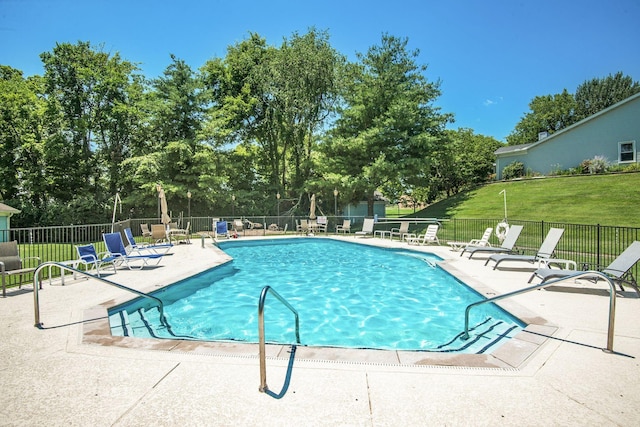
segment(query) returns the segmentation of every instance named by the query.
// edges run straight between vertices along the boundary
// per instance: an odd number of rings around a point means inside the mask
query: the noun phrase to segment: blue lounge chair
[[[564,232],[564,229],[556,228],[551,228],[548,233],[540,248],[535,255],[507,254],[493,254],[486,260],[485,265],[491,260],[495,262],[493,269],[495,270],[499,264],[505,261],[522,261],[532,263],[539,261],[550,260],[554,253],[557,245],[559,242]]]
[[[84,245],[76,246],[76,250],[78,255],[79,264],[83,264],[87,272],[94,268],[96,269],[96,275],[100,278],[100,268],[106,264],[111,264],[115,273],[116,273],[115,262],[116,258],[105,252],[101,253],[97,253],[93,243],[88,245]]]
[[[215,238],[223,237],[227,238],[231,237],[228,229],[228,225],[227,221],[217,221],[215,224]]]
[[[123,242],[121,234],[118,231],[113,233],[104,233],[103,237],[109,256],[115,257],[114,264],[118,265],[125,264],[130,269],[135,269],[133,268],[141,269],[148,265],[150,261],[155,260],[158,265],[164,254],[151,253],[147,254],[131,254],[127,252]],[[134,267],[131,263],[140,262],[140,267]]]
[[[510,227],[510,228],[503,243],[499,247],[477,246],[468,246],[464,248],[461,252],[460,256],[462,256],[465,252],[469,252],[469,259],[471,259],[474,254],[479,253],[485,253],[494,254],[503,253],[505,254],[512,253],[516,242],[524,226],[518,225],[514,225]]]
[[[166,254],[173,246],[173,244],[169,242],[163,242],[154,244],[144,245],[137,244],[130,228],[125,228],[124,230],[125,236],[128,242],[131,250],[127,252],[135,251],[139,253],[137,254],[143,255],[149,252],[156,254]]]

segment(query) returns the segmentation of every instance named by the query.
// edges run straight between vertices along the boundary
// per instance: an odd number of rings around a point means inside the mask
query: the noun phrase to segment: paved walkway
[[[623,292],[617,300],[614,355],[601,350],[606,346],[608,299],[605,285],[568,283],[564,288],[531,292],[514,298],[510,303],[552,328],[553,338],[540,340],[537,350],[508,367],[468,366],[462,356],[457,364],[449,357],[444,363],[458,366],[439,366],[437,360],[425,365],[371,362],[353,355],[347,360],[320,360],[300,349],[296,355],[286,393],[278,399],[258,391],[260,380],[256,346],[242,345],[237,352],[214,346],[174,349],[146,340],[138,346],[114,345],[91,328],[106,304],[125,299],[124,292],[93,280],[71,280],[69,275],[64,286],[46,283],[39,294],[42,329],[34,328],[34,299],[32,289],[10,290],[6,299],[0,299],[0,425],[148,426],[207,425],[405,426],[410,425],[527,425],[634,426],[640,422],[640,301],[632,292]],[[224,256],[208,242],[203,249],[198,239],[190,245],[180,245],[156,268],[133,272],[122,270],[108,279],[145,291],[168,284],[224,261]],[[475,283],[483,294],[500,294],[525,286],[530,273],[519,269],[493,271],[481,261],[461,258],[446,247],[428,247],[446,260],[446,268],[461,273],[463,280]],[[278,354],[267,359],[268,384],[275,395],[280,392],[287,379],[288,354]],[[358,239],[369,244],[390,244],[379,239]]]

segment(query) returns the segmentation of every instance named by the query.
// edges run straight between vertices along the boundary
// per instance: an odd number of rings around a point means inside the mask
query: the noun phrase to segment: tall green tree
[[[57,206],[58,221],[80,223],[87,220],[106,219],[106,215],[100,219],[99,215],[107,212],[110,200],[119,187],[120,165],[129,152],[129,143],[138,117],[132,117],[127,113],[131,100],[134,65],[121,59],[118,53],[110,54],[91,46],[89,42],[79,42],[74,45],[67,43],[57,44],[52,51],[40,54],[45,68],[44,91],[47,108],[46,125],[48,132],[44,145],[44,158],[48,183],[48,193]],[[103,170],[110,171],[105,176]]]
[[[618,72],[614,75],[610,75],[602,79],[596,78],[586,81],[577,87],[575,95],[576,105],[576,121],[581,120],[633,95],[640,92],[640,83],[635,81],[629,76],[625,76],[622,72]]]
[[[429,82],[424,75],[426,67],[417,64],[418,51],[407,50],[408,40],[384,34],[380,46],[372,46],[366,54],[358,54],[358,62],[350,65],[346,75],[343,107],[334,129],[330,131],[323,148],[328,169],[340,177],[341,190],[350,192],[352,200],[367,199],[369,215],[373,214],[374,191],[381,189],[387,194],[400,194],[416,184],[416,171],[429,169],[430,154],[441,139],[445,124],[450,120],[450,116],[442,113],[431,104],[440,95],[439,82]]]
[[[263,195],[267,195],[267,201],[278,192],[283,194],[298,195],[306,191],[314,170],[312,157],[317,136],[321,132],[337,98],[337,71],[343,59],[330,45],[327,33],[310,29],[305,35],[295,33],[279,47],[268,46],[265,40],[256,34],[251,34],[250,38],[230,47],[225,58],[209,60],[202,69],[208,92],[212,97],[210,116],[206,129],[214,140],[246,145],[246,152],[256,152],[254,169],[256,182],[252,185]],[[250,146],[259,147],[254,151]]]
[[[576,102],[573,95],[564,89],[562,93],[553,95],[537,96],[530,102],[529,106],[530,110],[517,124],[513,132],[506,138],[509,145],[516,145],[530,143],[537,141],[539,132],[546,132],[552,134],[576,122]]]
[[[46,185],[43,173],[44,168],[43,159],[43,122],[45,105],[42,99],[42,79],[38,76],[23,78],[22,72],[9,66],[0,66],[0,153],[0,200],[24,212],[12,221],[16,226],[40,223],[37,212],[46,207]]]

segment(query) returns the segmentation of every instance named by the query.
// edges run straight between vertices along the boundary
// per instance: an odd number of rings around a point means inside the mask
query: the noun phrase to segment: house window
[[[619,142],[619,162],[635,162],[636,158],[635,141],[628,141],[624,142]]]

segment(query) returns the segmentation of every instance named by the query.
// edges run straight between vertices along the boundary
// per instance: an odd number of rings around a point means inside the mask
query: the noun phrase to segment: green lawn
[[[504,218],[504,202],[502,190],[506,190],[507,200],[507,217],[511,219],[570,223],[577,224],[592,224],[640,227],[640,172],[627,174],[557,177],[540,178],[489,184],[474,190],[462,193],[432,205],[416,214],[421,217],[456,218]],[[397,207],[391,206],[387,212],[392,214],[397,213]]]

